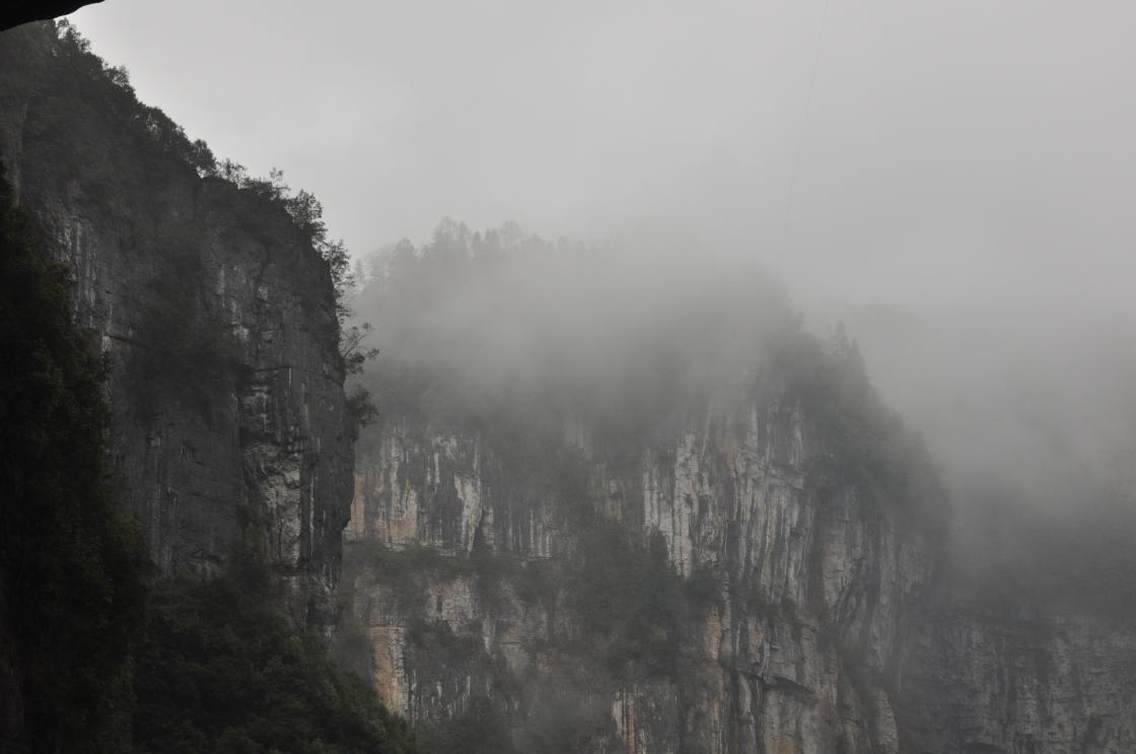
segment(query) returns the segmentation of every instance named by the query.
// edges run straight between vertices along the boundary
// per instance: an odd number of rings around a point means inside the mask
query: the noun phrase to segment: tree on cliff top
[[[250,177],[244,166],[229,159],[218,160],[204,140],[190,140],[183,129],[158,108],[139,102],[124,68],[111,66],[91,51],[89,42],[65,19],[33,31],[57,45],[58,56],[77,75],[71,76],[98,90],[101,100],[108,103],[162,152],[193,170],[200,178],[224,181],[285,213],[312,248],[326,263],[334,294],[336,318],[340,332],[339,350],[346,373],[352,375],[360,373],[364,362],[377,356],[378,350],[367,346],[369,327],[348,323],[352,312],[349,304],[356,282],[352,271],[350,255],[343,241],[329,236],[322,205],[312,193],[302,189],[294,192],[285,181],[283,171],[273,167],[266,178]],[[353,432],[372,419],[376,412],[365,389],[356,386],[347,403],[348,419]],[[16,40],[16,46],[29,43],[32,34],[28,40]]]

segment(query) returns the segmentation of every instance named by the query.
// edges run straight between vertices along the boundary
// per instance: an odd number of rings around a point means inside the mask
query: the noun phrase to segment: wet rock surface
[[[359,458],[350,549],[356,616],[372,637],[374,685],[388,703],[418,721],[441,722],[459,716],[477,695],[490,695],[521,737],[539,721],[553,685],[569,696],[593,732],[580,750],[646,752],[899,751],[897,652],[913,609],[932,573],[927,534],[854,485],[834,484],[810,471],[825,448],[801,405],[774,400],[750,405],[740,415],[705,417],[667,445],[648,448],[632,470],[615,471],[599,456],[586,456],[589,505],[639,539],[655,541],[666,559],[659,564],[687,586],[683,599],[688,606],[673,637],[673,663],[654,669],[639,661],[613,667],[600,659],[605,636],[589,636],[566,572],[587,533],[556,513],[565,500],[534,501],[521,518],[503,480],[493,475],[493,455],[475,436],[459,437],[397,422],[382,430],[373,456]],[[413,579],[388,563],[368,566],[367,546],[381,542],[388,559],[427,546],[436,570],[417,568]],[[460,662],[444,663],[420,649],[423,627],[466,645]],[[504,573],[487,573],[485,563],[497,559],[513,564]],[[540,568],[545,577],[534,585],[527,571]],[[637,624],[640,631],[671,630],[661,625]]]
[[[632,464],[613,462],[575,419],[566,421],[565,444],[576,453],[586,482],[529,495],[507,474],[484,437],[406,420],[386,422],[360,450],[347,556],[354,618],[369,635],[372,682],[385,701],[428,729],[443,730],[489,703],[521,751],[541,751],[542,731],[574,731],[573,751],[680,752],[975,752],[979,753],[1131,752],[1136,728],[1136,630],[1122,619],[1105,619],[1061,606],[1037,607],[1025,596],[981,603],[956,584],[944,560],[945,529],[869,484],[834,473],[830,438],[807,404],[785,393],[724,414],[700,414],[667,442],[645,447]],[[565,511],[580,501],[632,538],[655,544],[663,558],[652,563],[680,582],[682,610],[632,624],[639,637],[665,633],[668,641],[620,646],[585,610],[598,604],[618,614],[616,604],[579,599],[576,573],[592,533]],[[613,556],[608,570],[587,571],[590,590],[642,574]],[[666,601],[674,592],[639,582],[624,598]],[[644,659],[651,651],[669,659],[653,665]]]
[[[346,424],[334,294],[327,266],[282,209],[219,178],[202,178],[183,158],[169,152],[133,111],[116,101],[100,75],[78,76],[48,26],[32,25],[5,33],[0,45],[0,159],[23,204],[33,212],[52,252],[72,267],[76,318],[101,345],[110,366],[109,390],[114,417],[112,448],[118,494],[140,519],[151,557],[163,573],[213,574],[224,570],[242,547],[260,551],[295,591],[298,614],[329,621],[328,601],[340,558],[340,535],[346,522],[351,491],[352,440]]]

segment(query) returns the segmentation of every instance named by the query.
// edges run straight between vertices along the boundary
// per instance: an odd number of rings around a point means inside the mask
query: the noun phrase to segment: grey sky
[[[1136,267],[1133,199],[1136,195],[1136,8],[1127,2],[841,0],[713,2],[298,2],[109,0],[72,16],[103,58],[129,69],[139,96],[259,175],[280,166],[291,183],[321,196],[332,231],[359,253],[406,235],[419,241],[446,214],[481,227],[513,218],[534,233],[592,238],[637,223],[680,226],[710,240],[771,258],[794,289],[855,300],[885,299],[905,303],[1041,300],[1077,307],[1124,305]]]

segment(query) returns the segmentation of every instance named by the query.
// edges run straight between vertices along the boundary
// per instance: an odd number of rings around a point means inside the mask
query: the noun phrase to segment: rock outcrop
[[[575,750],[646,752],[899,752],[897,656],[915,608],[931,577],[932,529],[874,490],[827,471],[832,452],[814,415],[787,391],[722,413],[705,411],[667,443],[645,447],[636,462],[617,469],[587,440],[587,428],[568,421],[565,446],[577,454],[585,482],[576,489],[562,480],[545,495],[527,495],[505,474],[482,438],[390,421],[359,456],[349,548],[357,617],[370,637],[374,684],[387,704],[416,720],[436,725],[461,716],[476,697],[488,695],[515,731],[520,750],[530,750],[541,732],[565,726],[588,733]],[[636,622],[631,632],[672,632],[651,651],[674,653],[667,664],[656,668],[634,648],[613,657],[608,634],[589,635],[589,627],[603,623],[580,613],[593,603],[573,592],[571,571],[594,534],[563,511],[581,502],[636,540],[655,543],[663,558],[654,564],[682,582],[682,616]],[[620,569],[637,565],[614,558],[608,571],[588,570],[589,578],[628,578]],[[546,720],[552,708],[569,717],[568,722]],[[440,661],[439,644],[452,654],[451,662]],[[589,583],[582,589],[607,589],[604,583]]]
[[[22,203],[33,212],[53,253],[68,262],[75,276],[74,303],[77,319],[99,342],[110,363],[109,389],[114,418],[112,445],[117,491],[141,521],[150,555],[163,573],[218,573],[243,551],[259,551],[293,588],[298,617],[322,621],[337,572],[351,492],[352,439],[346,418],[334,292],[327,264],[279,205],[217,177],[203,177],[179,149],[189,142],[160,112],[139,105],[126,85],[73,42],[61,40],[50,23],[23,27],[0,35],[0,157]]]
[[[1025,754],[1076,752],[1084,754],[1117,754],[1136,750],[1136,632],[1130,624],[1080,615],[1064,615],[1023,609],[1021,605],[979,606],[968,600],[951,600],[924,611],[910,631],[901,663],[905,706],[904,728],[908,751]]]
[[[913,484],[927,475],[926,460],[907,453],[894,427],[844,403],[849,385],[802,388],[795,376],[758,377],[743,398],[692,404],[678,424],[615,436],[597,418],[551,407],[561,422],[552,440],[415,412],[388,411],[359,448],[354,476],[333,288],[327,264],[277,201],[201,169],[203,153],[159,112],[139,105],[121,78],[49,25],[32,25],[0,35],[0,162],[54,254],[73,269],[75,317],[108,357],[115,489],[140,521],[151,558],[164,574],[221,574],[246,552],[268,561],[290,589],[296,620],[329,627],[345,525],[348,601],[338,638],[387,704],[431,733],[441,751],[614,752],[1017,754],[1136,751],[1136,632],[1129,622],[1011,600],[989,605],[961,595],[942,566],[945,502],[935,485]],[[841,371],[823,360],[806,367],[803,379]],[[867,395],[853,373],[853,400]]]
[[[865,481],[842,481],[828,470],[834,453],[806,403],[780,395],[730,415],[703,415],[666,444],[647,448],[632,468],[615,469],[575,422],[567,422],[565,447],[574,447],[584,469],[584,486],[567,484],[530,496],[504,473],[489,444],[480,436],[390,420],[360,452],[347,556],[356,618],[367,634],[373,684],[387,704],[428,728],[445,730],[488,698],[520,751],[543,751],[541,741],[573,733],[573,751],[680,752],[865,752],[1053,754],[1060,752],[1129,752],[1136,744],[1136,631],[1123,622],[1064,616],[1011,602],[980,607],[950,588],[948,569],[942,567],[944,523],[888,498]],[[595,631],[572,576],[590,533],[564,512],[576,494],[633,538],[656,541],[671,572],[682,580],[685,606],[672,644],[649,645],[649,651],[675,654],[663,667],[651,667],[634,650],[613,662],[611,636]],[[584,589],[607,589],[596,576],[619,580],[624,562],[616,558],[610,571],[588,571]],[[675,631],[665,619],[634,623],[633,632]]]
[[[614,443],[601,424],[562,412],[562,430],[522,438],[433,418],[418,405],[402,416],[395,406],[358,449],[355,496],[345,559],[353,616],[367,648],[358,658],[383,700],[447,743],[473,730],[511,742],[515,751],[780,753],[1041,754],[1133,751],[1136,730],[1136,631],[1125,617],[1107,617],[1022,591],[982,600],[948,562],[949,509],[925,457],[905,451],[907,440],[872,402],[855,370],[822,361],[761,376],[747,398],[687,412],[684,422]]]

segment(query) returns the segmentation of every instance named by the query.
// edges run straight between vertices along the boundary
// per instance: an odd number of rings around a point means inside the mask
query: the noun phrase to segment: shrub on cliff
[[[146,637],[139,650],[135,669],[138,706],[134,727],[136,751],[143,753],[240,752],[357,753],[410,754],[419,750],[406,722],[389,714],[362,680],[336,668],[320,637],[295,631],[275,608],[273,597],[264,588],[269,580],[232,577],[210,583],[168,582],[157,586],[151,599]]]
[[[579,614],[587,639],[600,649],[603,662],[614,678],[625,679],[669,675],[676,672],[679,651],[691,610],[681,579],[669,565],[664,537],[657,532],[645,542],[629,536],[620,524],[596,519],[582,534],[571,572],[567,574],[569,602]]]
[[[848,338],[840,326],[827,346],[816,338],[800,333],[788,333],[772,342],[766,378],[772,384],[784,384],[788,399],[798,402],[815,426],[815,435],[823,444],[814,463],[814,477],[828,484],[854,484],[866,497],[888,505],[894,510],[917,516],[924,525],[944,527],[948,508],[947,495],[937,469],[921,436],[906,425],[899,415],[882,401],[870,381],[856,343]]]
[[[335,296],[337,317],[343,339],[341,350],[348,372],[375,354],[374,350],[358,347],[366,334],[361,328],[348,326],[346,321],[351,312],[346,302],[354,286],[349,254],[343,242],[329,237],[322,206],[313,194],[303,189],[294,192],[285,182],[283,171],[273,168],[267,178],[250,177],[243,165],[227,159],[218,160],[205,141],[190,139],[182,128],[159,109],[139,102],[124,68],[111,66],[91,51],[89,42],[66,19],[27,28],[24,35],[11,38],[10,49],[14,57],[41,53],[47,45],[66,73],[53,83],[60,94],[64,89],[78,101],[86,99],[118,114],[131,137],[158,148],[148,154],[159,154],[168,161],[164,169],[190,168],[198,177],[229,182],[244,194],[253,197],[287,216],[315,252],[325,261]],[[355,420],[367,421],[367,397],[360,393],[355,396]]]

